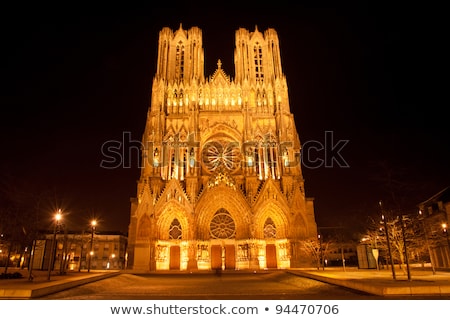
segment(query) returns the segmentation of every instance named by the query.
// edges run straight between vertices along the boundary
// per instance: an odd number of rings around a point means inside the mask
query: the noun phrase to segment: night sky
[[[52,208],[62,207],[74,229],[83,227],[91,217],[100,218],[99,230],[128,231],[130,197],[136,196],[136,182],[139,178],[138,155],[134,151],[123,159],[129,168],[103,169],[101,146],[109,140],[122,141],[124,134],[135,142],[142,139],[150,98],[152,79],[155,73],[158,33],[165,26],[177,30],[181,22],[185,29],[195,26],[202,28],[206,76],[212,75],[220,58],[227,74],[234,78],[234,33],[240,26],[253,31],[257,25],[260,32],[273,27],[279,36],[283,69],[288,81],[290,104],[303,145],[316,141],[336,145],[341,141],[349,141],[338,152],[349,166],[345,168],[332,161],[332,149],[314,155],[329,160],[330,166],[303,167],[306,195],[315,198],[316,219],[319,226],[332,226],[352,221],[364,220],[367,215],[376,213],[378,200],[389,200],[393,193],[408,210],[450,184],[449,164],[448,122],[444,115],[448,99],[441,76],[447,77],[443,70],[443,20],[439,16],[439,8],[391,6],[387,7],[360,4],[330,7],[259,8],[250,13],[243,10],[238,13],[224,8],[196,10],[143,8],[135,11],[118,8],[110,11],[74,9],[51,13],[42,8],[3,11],[1,21],[1,141],[0,175],[3,185],[45,194],[50,217]]]

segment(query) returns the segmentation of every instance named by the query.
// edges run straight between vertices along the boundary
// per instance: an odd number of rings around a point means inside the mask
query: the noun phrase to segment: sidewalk
[[[450,298],[450,271],[436,271],[435,274],[430,270],[419,268],[411,269],[409,281],[405,270],[395,269],[396,278],[394,281],[391,269],[373,270],[375,269],[360,269],[353,267],[344,269],[341,267],[329,267],[324,270],[310,269],[292,269],[288,272],[316,280],[380,296],[441,296]]]
[[[57,271],[51,273],[50,280],[48,280],[48,271],[33,270],[33,280],[28,280],[28,270],[9,268],[8,273],[20,272],[23,276],[23,278],[17,279],[0,279],[0,299],[30,299],[44,296],[53,293],[65,290],[80,285],[114,276],[120,273],[120,271],[101,271],[95,270],[90,272],[84,271],[80,272],[74,271],[69,271],[62,275]]]
[[[431,296],[442,297],[450,299],[450,271],[437,271],[434,275],[431,270],[416,268],[411,270],[411,280],[409,281],[403,270],[396,269],[396,280],[394,280],[390,269],[377,270],[348,267],[344,271],[342,267],[328,267],[324,270],[310,269],[292,269],[283,271],[320,281],[384,297],[415,296]],[[0,299],[31,299],[36,298],[84,284],[120,274],[122,271],[99,271],[83,272],[70,271],[61,276],[56,272],[51,274],[50,282],[46,271],[33,271],[34,279],[29,282],[27,270],[9,268],[10,273],[18,271],[24,275],[22,279],[0,279]]]

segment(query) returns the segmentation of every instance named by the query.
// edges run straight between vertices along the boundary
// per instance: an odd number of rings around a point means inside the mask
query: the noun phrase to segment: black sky
[[[7,184],[32,186],[32,190],[51,190],[53,206],[63,206],[74,225],[82,224],[91,216],[99,217],[105,230],[127,231],[129,219],[129,198],[134,196],[139,172],[136,153],[127,158],[132,168],[102,169],[101,145],[110,140],[121,141],[125,132],[135,141],[141,140],[151,95],[151,82],[155,73],[158,33],[165,25],[176,30],[181,22],[185,29],[196,25],[202,29],[206,76],[213,74],[218,59],[222,60],[222,68],[233,78],[234,33],[240,26],[253,31],[257,25],[260,32],[273,27],[279,34],[283,68],[288,82],[291,107],[302,144],[312,141],[325,143],[326,135],[332,133],[334,142],[349,140],[340,153],[350,167],[303,168],[307,196],[314,197],[317,222],[321,227],[366,217],[375,211],[378,200],[390,197],[386,184],[389,171],[397,186],[395,192],[412,208],[421,201],[449,185],[449,164],[448,123],[444,114],[446,108],[444,82],[440,82],[443,65],[443,24],[439,8],[358,4],[353,5],[314,7],[303,6],[235,11],[224,8],[187,10],[170,8],[103,11],[76,10],[56,12],[12,10],[4,12],[1,24],[2,67],[1,98],[1,144],[0,175]]]

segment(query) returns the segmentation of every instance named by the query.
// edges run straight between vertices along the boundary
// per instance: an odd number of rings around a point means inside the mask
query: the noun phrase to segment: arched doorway
[[[236,266],[236,252],[234,243],[229,245],[225,245],[225,269],[230,269],[234,270]]]
[[[222,249],[221,245],[212,245],[211,248],[211,269],[221,269],[222,267]]]
[[[180,268],[180,246],[178,245],[173,245],[171,246],[170,247],[170,259],[169,266],[170,270],[179,270]],[[174,218],[172,222],[169,229],[169,239],[174,240],[181,240],[182,238],[182,228],[180,223],[178,219]]]
[[[267,243],[266,246],[266,267],[269,268],[277,268],[277,255],[276,248],[275,244]],[[276,239],[277,231],[276,226],[271,217],[267,218],[264,224],[264,237],[267,242],[267,239]]]
[[[180,246],[171,246],[170,249],[170,270],[179,270],[180,268]]]
[[[210,235],[212,239],[219,239],[223,240],[235,238],[236,229],[234,220],[226,209],[222,208],[217,210],[210,223]],[[236,263],[236,259],[235,244],[231,244],[227,241],[224,245],[220,244],[213,244],[211,247],[211,268],[214,269],[220,268],[231,269],[235,269]]]
[[[267,244],[266,247],[266,260],[267,268],[277,268],[276,249],[276,248],[275,244]]]

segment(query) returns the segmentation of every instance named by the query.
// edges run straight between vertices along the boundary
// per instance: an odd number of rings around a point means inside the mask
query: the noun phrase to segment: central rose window
[[[202,156],[202,161],[204,165],[208,171],[213,172],[219,167],[223,167],[230,171],[236,170],[239,166],[241,158],[239,144],[235,142],[222,140],[212,141],[206,143],[203,149]]]
[[[215,214],[210,224],[210,233],[212,238],[219,239],[229,239],[235,237],[235,225],[234,221],[228,212],[224,209],[219,209]]]

